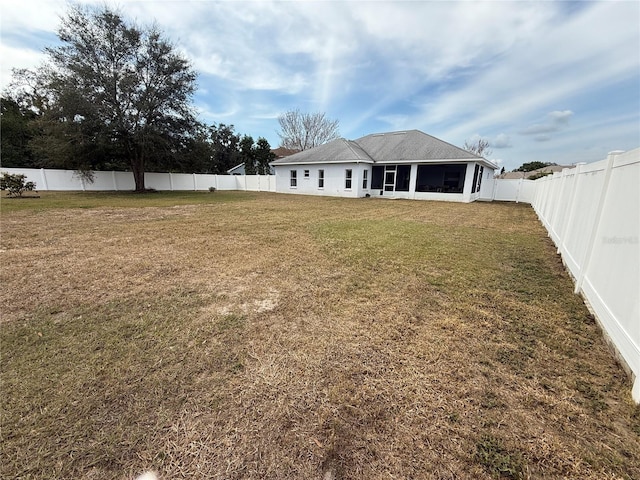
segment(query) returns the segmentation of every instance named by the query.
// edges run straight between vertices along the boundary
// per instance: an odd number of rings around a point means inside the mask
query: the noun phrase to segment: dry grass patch
[[[1,309],[3,461],[0,471],[5,478],[127,478],[151,468],[164,478],[334,478],[640,478],[640,409],[631,405],[629,381],[606,348],[598,328],[572,287],[552,246],[530,208],[522,205],[331,199],[263,194],[209,195],[180,196],[69,196],[67,210],[63,194],[3,213]]]

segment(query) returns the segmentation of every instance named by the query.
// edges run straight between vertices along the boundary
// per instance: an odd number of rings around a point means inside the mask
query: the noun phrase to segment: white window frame
[[[318,189],[324,189],[325,176],[324,175],[325,172],[324,169],[319,169],[318,172]]]
[[[290,188],[297,188],[297,170],[290,170]]]
[[[353,170],[351,169],[345,169],[345,190],[351,190],[352,188],[353,174]]]

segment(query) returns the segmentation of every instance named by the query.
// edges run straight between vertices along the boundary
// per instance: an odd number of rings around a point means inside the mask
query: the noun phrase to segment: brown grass
[[[268,194],[241,194],[143,197],[46,193],[15,208],[3,200],[1,258],[2,478],[50,478],[125,479],[151,468],[164,479],[193,478],[237,479],[518,478],[640,479],[640,409],[630,402],[630,382],[605,346],[598,327],[578,297],[543,229],[527,205],[332,199]]]

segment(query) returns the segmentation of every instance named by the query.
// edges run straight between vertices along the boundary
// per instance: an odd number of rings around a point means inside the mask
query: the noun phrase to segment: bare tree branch
[[[279,116],[278,120],[281,130],[278,134],[281,140],[281,146],[289,149],[306,150],[320,145],[326,143],[339,137],[339,120],[329,120],[323,112],[311,113],[302,113],[297,109],[285,113]]]
[[[490,147],[490,142],[487,140],[481,138],[474,142],[466,140],[463,148],[469,152],[479,157],[482,157],[491,155],[492,151]]]

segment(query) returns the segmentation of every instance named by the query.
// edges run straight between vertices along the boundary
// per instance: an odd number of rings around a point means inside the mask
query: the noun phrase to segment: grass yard
[[[0,477],[10,479],[130,479],[146,470],[156,470],[162,479],[484,479],[503,478],[640,479],[640,409],[630,401],[631,383],[608,350],[597,325],[573,289],[552,244],[529,206],[521,204],[454,203],[325,198],[236,192],[132,194],[43,192],[38,199],[2,199],[0,323],[2,452]]]

